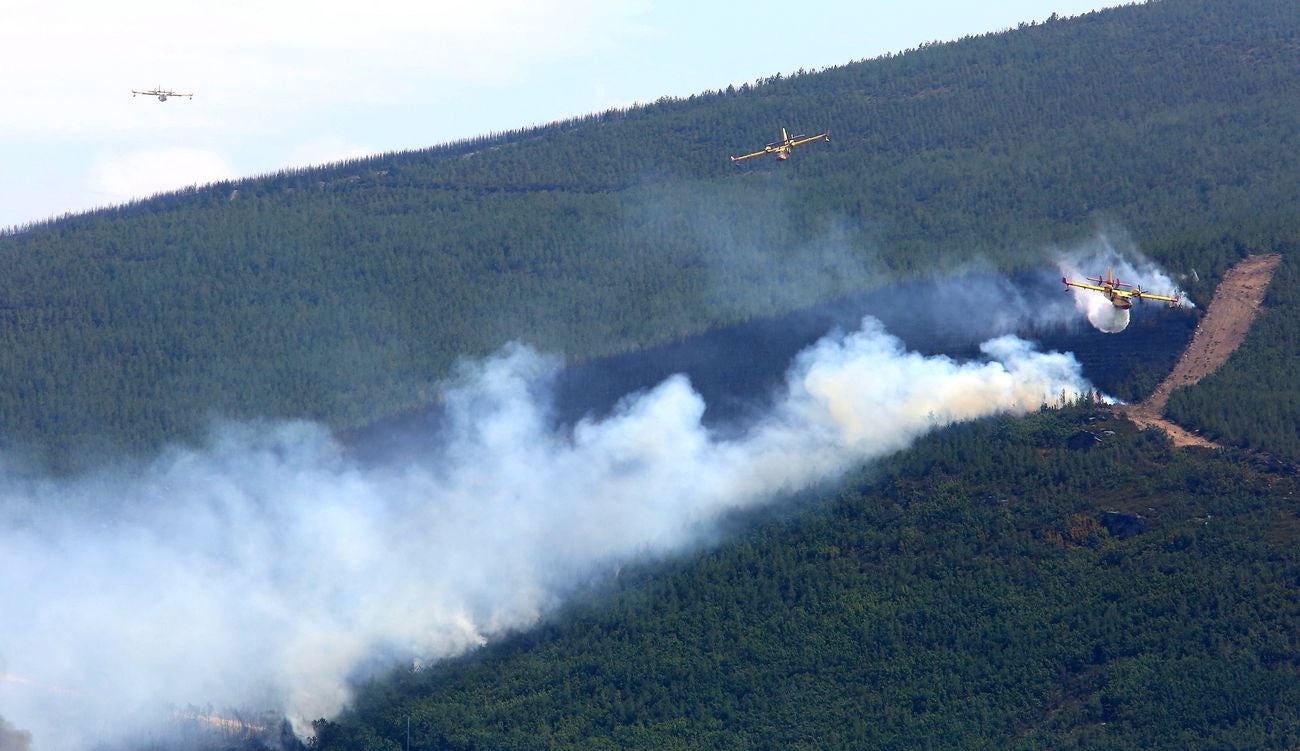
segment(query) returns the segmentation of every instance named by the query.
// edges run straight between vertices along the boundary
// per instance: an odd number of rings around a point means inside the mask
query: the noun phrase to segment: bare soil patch
[[[1158,427],[1165,431],[1177,446],[1198,446],[1218,448],[1217,444],[1200,437],[1161,417],[1173,388],[1189,386],[1219,369],[1242,342],[1255,318],[1267,287],[1281,259],[1279,254],[1250,256],[1233,266],[1216,289],[1205,315],[1195,330],[1192,340],[1169,375],[1146,400],[1136,405],[1126,405],[1118,410],[1141,428]]]

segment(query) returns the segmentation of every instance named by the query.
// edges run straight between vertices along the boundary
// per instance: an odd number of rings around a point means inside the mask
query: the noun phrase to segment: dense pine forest
[[[391,749],[417,749],[989,749],[1290,749],[1300,745],[1299,547],[1300,479],[1295,469],[1245,454],[1175,449],[1156,431],[1141,431],[1086,402],[1020,419],[992,419],[948,429],[889,462],[851,477],[832,498],[806,499],[787,513],[735,517],[733,541],[676,562],[625,568],[586,603],[559,614],[548,624],[461,658],[374,682],[363,689],[353,710],[334,721],[317,723],[315,749]],[[1089,450],[1070,448],[1070,437],[1084,430],[1106,436]]]
[[[111,209],[11,229],[0,234],[0,254],[7,271],[0,283],[0,427],[9,444],[53,457],[141,450],[198,435],[210,417],[307,417],[345,428],[431,403],[434,384],[458,357],[482,355],[518,339],[578,361],[680,340],[717,327],[782,314],[906,278],[960,273],[974,260],[1011,272],[1050,267],[1049,254],[1115,228],[1185,282],[1194,299],[1205,300],[1222,270],[1246,252],[1295,248],[1300,173],[1300,16],[1287,0],[1166,0],[1033,25],[872,59],[454,144],[207,186]],[[1300,442],[1284,423],[1262,424],[1262,414],[1297,414],[1295,392],[1276,378],[1290,356],[1272,348],[1296,338],[1294,301],[1281,291],[1269,299],[1268,335],[1203,393],[1174,400],[1179,417],[1217,434],[1300,457]],[[783,126],[802,131],[832,130],[832,141],[801,147],[792,160],[729,163],[727,157],[768,141]],[[1248,385],[1269,400],[1238,393],[1241,408],[1223,414],[1215,390]]]

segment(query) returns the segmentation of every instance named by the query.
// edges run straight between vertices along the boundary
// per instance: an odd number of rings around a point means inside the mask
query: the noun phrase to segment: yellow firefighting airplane
[[[156,96],[159,101],[165,101],[170,97],[187,97],[192,99],[193,95],[192,93],[179,92],[168,89],[155,88],[150,90],[132,90],[133,97],[137,95]]]
[[[772,154],[779,160],[785,160],[789,158],[793,147],[818,140],[824,140],[829,141],[830,131],[813,136],[798,135],[788,136],[784,126],[781,130],[781,140],[765,145],[762,150],[741,156],[731,156],[730,161],[735,162],[767,154]]]
[[[1105,278],[1087,278],[1088,283],[1072,282],[1062,276],[1062,281],[1065,286],[1065,291],[1069,291],[1070,286],[1100,292],[1107,297],[1116,308],[1123,309],[1130,309],[1134,300],[1139,301],[1150,299],[1164,301],[1171,307],[1177,307],[1181,300],[1180,296],[1170,297],[1142,291],[1140,287],[1132,284],[1124,283],[1112,276],[1110,267]]]

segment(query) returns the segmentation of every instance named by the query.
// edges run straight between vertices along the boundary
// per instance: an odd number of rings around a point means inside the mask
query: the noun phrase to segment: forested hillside
[[[318,723],[315,749],[402,749],[428,749],[989,749],[1291,749],[1300,745],[1300,667],[1297,663],[1300,483],[1294,468],[1254,460],[1246,454],[1173,449],[1158,431],[1138,431],[1100,408],[1085,404],[1023,418],[988,420],[943,431],[878,469],[850,478],[834,496],[773,520],[771,512],[733,520],[735,541],[678,562],[626,568],[589,604],[573,607],[542,628],[508,638],[468,656],[372,683],[342,719]],[[1088,451],[1066,447],[1082,429],[1105,437]]]
[[[903,277],[949,273],[976,258],[1008,270],[1045,266],[1048,247],[1078,243],[1101,227],[1126,229],[1140,248],[1179,275],[1197,271],[1192,296],[1207,294],[1219,272],[1250,247],[1295,240],[1300,174],[1300,16],[1290,0],[1162,0],[960,41],[543,127],[339,165],[208,186],[123,207],[12,230],[0,235],[0,337],[0,429],[9,441],[44,451],[142,449],[195,434],[209,416],[305,416],[342,428],[430,402],[430,386],[459,357],[481,355],[517,338],[578,360],[668,342],[722,325],[787,312]],[[728,162],[727,157],[770,141],[782,126],[801,131],[833,130],[832,142],[803,146],[790,161]]]
[[[218,520],[214,553],[172,540],[174,526],[97,525],[116,543],[96,563],[149,538],[164,538],[199,569],[231,587],[196,611],[176,603],[181,630],[245,597],[256,607],[331,624],[349,636],[362,619],[427,627],[427,615],[394,605],[370,572],[462,577],[476,595],[495,569],[413,564],[404,553],[440,544],[383,544],[460,512],[451,505],[375,527],[366,550],[382,567],[312,566],[357,555],[342,505],[378,503],[388,484],[329,505],[318,488],[348,483],[373,459],[383,480],[442,468],[389,463],[377,436],[406,418],[428,439],[439,378],[517,339],[575,363],[554,379],[554,408],[530,422],[547,444],[581,441],[580,420],[713,349],[730,360],[727,372],[708,361],[690,378],[707,402],[706,421],[742,420],[803,343],[869,309],[920,349],[971,352],[980,340],[942,336],[964,309],[921,304],[922,290],[974,287],[976,277],[999,279],[978,302],[1009,305],[1015,287],[1042,285],[1062,300],[1055,255],[1104,235],[1157,261],[1201,305],[1230,264],[1253,252],[1284,256],[1254,328],[1223,370],[1170,396],[1168,416],[1225,444],[1223,450],[1178,449],[1092,400],[938,429],[904,452],[813,489],[724,517],[718,535],[679,558],[630,562],[607,578],[575,585],[504,623],[542,626],[515,633],[491,617],[470,625],[490,643],[452,660],[380,674],[422,641],[346,639],[347,677],[371,676],[343,715],[317,722],[314,749],[402,749],[446,749],[740,748],[1300,749],[1300,378],[1300,17],[1294,0],[1157,0],[559,123],[334,165],[205,186],[112,209],[0,231],[0,455],[12,474],[20,450],[63,471],[198,436],[212,416],[320,419],[343,438],[323,441],[332,472],[300,487],[254,483],[250,540],[214,500],[195,511]],[[1141,308],[1123,334],[1033,330],[1039,340],[1105,366],[1107,392],[1136,400],[1167,372],[1200,313]],[[70,512],[47,472],[21,472],[15,493],[20,528],[45,504],[58,523],[110,498],[114,470],[84,475],[87,498]],[[268,598],[224,567],[227,557],[250,559],[251,581],[274,569],[308,581],[303,597]],[[289,495],[306,502],[308,555],[280,558],[279,506]],[[770,140],[783,128],[833,137],[798,149],[790,160],[727,161]],[[547,512],[520,483],[494,493],[468,472],[465,509],[490,509],[505,495]],[[128,517],[186,513],[168,475]],[[444,487],[423,477],[398,506],[421,509]],[[553,489],[602,507],[625,501],[581,484]],[[186,483],[243,498],[178,458]],[[487,514],[492,553],[516,543],[514,532]],[[310,628],[286,632],[296,656],[314,657]],[[361,584],[358,598],[313,585],[330,578]],[[43,547],[46,528],[34,523],[18,554]],[[710,466],[693,466],[673,479],[707,485]],[[608,463],[618,477],[641,457],[631,449]],[[366,617],[349,619],[349,599],[366,599]],[[652,480],[634,491],[675,500]],[[247,741],[295,747],[289,736]]]

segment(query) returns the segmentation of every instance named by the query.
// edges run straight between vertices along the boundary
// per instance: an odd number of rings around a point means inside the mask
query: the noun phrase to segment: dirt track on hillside
[[[1205,315],[1195,330],[1192,340],[1167,378],[1140,404],[1122,406],[1119,411],[1142,428],[1158,427],[1164,430],[1177,446],[1197,446],[1218,448],[1217,444],[1195,435],[1161,417],[1173,388],[1189,386],[1219,369],[1244,339],[1257,313],[1265,292],[1281,259],[1279,254],[1249,256],[1229,269],[1216,289]]]

